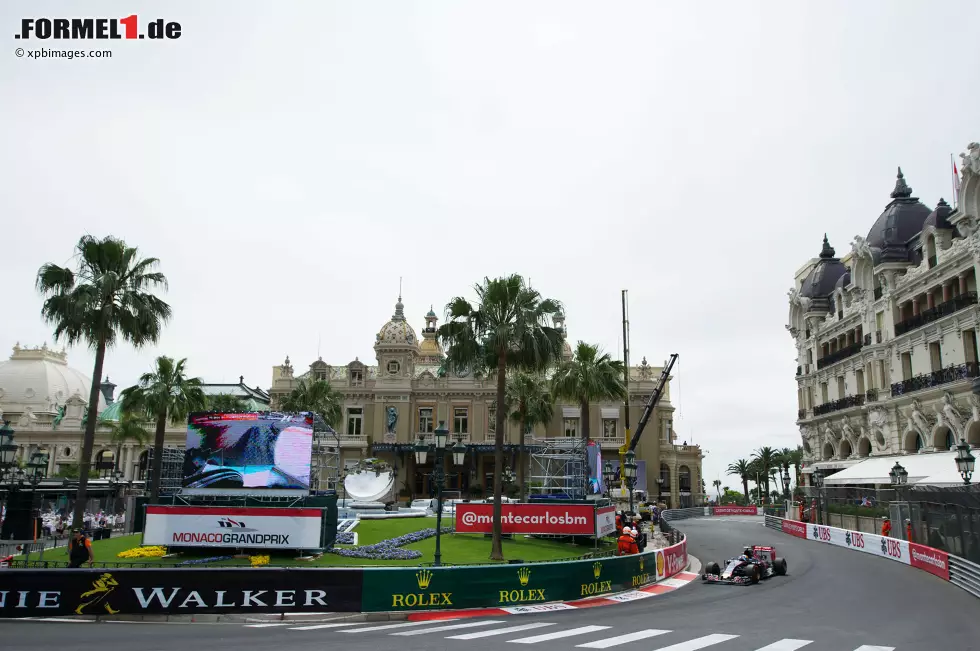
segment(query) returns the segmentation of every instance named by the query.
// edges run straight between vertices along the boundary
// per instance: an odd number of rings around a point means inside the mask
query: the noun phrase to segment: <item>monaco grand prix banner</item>
[[[230,569],[195,568],[128,569],[82,569],[56,570],[0,569],[0,617],[58,617],[84,615],[143,614],[260,613],[295,612],[361,612],[362,569],[315,569],[252,568]]]
[[[508,534],[575,535],[592,536],[596,534],[595,509],[593,505],[572,504],[519,504],[502,504],[502,533]],[[457,533],[492,533],[493,504],[474,504],[458,503],[455,508],[456,526]]]
[[[159,506],[150,504],[146,509],[146,515],[143,544],[168,546],[253,548],[272,549],[320,549],[323,510],[315,508],[266,508]]]

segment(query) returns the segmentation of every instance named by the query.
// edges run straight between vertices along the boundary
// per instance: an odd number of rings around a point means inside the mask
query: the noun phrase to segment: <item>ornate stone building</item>
[[[48,456],[47,476],[53,476],[66,467],[78,465],[82,443],[91,385],[90,373],[67,366],[67,352],[54,350],[45,345],[34,348],[26,348],[16,344],[9,360],[0,363],[0,420],[6,420],[15,431],[15,442],[18,446],[17,460],[26,462],[36,450]],[[94,472],[100,476],[106,476],[118,467],[123,473],[126,481],[143,482],[147,471],[147,451],[133,440],[120,440],[113,437],[113,427],[120,419],[122,403],[114,398],[116,386],[107,378],[100,384],[98,424],[93,455]],[[207,394],[230,394],[240,396],[252,410],[268,409],[269,395],[258,387],[248,387],[241,376],[239,384],[205,384],[204,389]],[[167,428],[166,441],[167,446],[185,447],[187,426],[179,424]]]
[[[962,158],[960,199],[955,209],[941,198],[933,210],[918,200],[900,170],[886,207],[865,237],[855,236],[849,253],[840,259],[825,235],[820,254],[799,269],[791,292],[788,329],[797,346],[798,419],[808,472],[840,470],[868,457],[947,451],[963,437],[973,446],[980,445],[980,402],[971,392],[971,380],[979,375],[977,333],[980,316],[976,297],[980,249],[980,144],[971,143]]]
[[[420,338],[407,320],[400,297],[392,318],[379,329],[374,344],[376,364],[367,364],[358,359],[344,364],[331,365],[318,358],[301,374],[296,374],[288,356],[283,364],[274,367],[270,393],[274,406],[303,379],[327,379],[344,397],[342,422],[337,424],[342,446],[342,464],[351,465],[361,458],[378,456],[398,468],[400,489],[409,494],[429,495],[427,468],[416,468],[410,448],[420,434],[430,439],[439,422],[444,420],[454,439],[458,435],[471,447],[466,467],[451,469],[446,483],[450,489],[468,491],[472,486],[489,487],[494,473],[495,381],[472,372],[447,373],[443,365],[444,355],[437,338],[437,315],[430,309],[426,315]],[[663,499],[675,505],[694,502],[701,494],[701,449],[694,445],[677,445],[671,425],[673,409],[667,388],[637,449],[637,458],[646,461],[649,494],[656,495],[661,485]],[[623,404],[594,404],[590,409],[590,428],[606,459],[615,459],[616,450],[624,444]],[[630,369],[631,410],[630,419],[634,428],[662,370],[644,362]],[[580,408],[576,405],[556,404],[554,422],[535,431],[527,442],[543,437],[579,436],[581,424]],[[508,422],[505,434],[507,466],[517,469],[516,456],[520,445],[519,426]],[[565,356],[571,357],[571,350],[566,342]],[[556,325],[564,329],[564,319],[558,319]]]

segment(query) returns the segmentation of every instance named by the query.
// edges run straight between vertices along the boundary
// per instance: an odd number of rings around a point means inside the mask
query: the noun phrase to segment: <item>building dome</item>
[[[876,262],[900,262],[909,260],[908,241],[921,232],[924,224],[931,211],[915,197],[912,197],[912,189],[906,183],[901,168],[898,169],[896,184],[891,194],[892,199],[870,230],[867,237],[867,244],[873,249],[877,249],[881,252],[876,258]]]
[[[800,290],[800,295],[807,298],[814,299],[825,298],[832,294],[839,280],[848,273],[848,269],[835,255],[835,250],[831,247],[825,233],[820,259],[804,280]]]
[[[28,407],[35,413],[54,413],[57,405],[64,405],[68,399],[77,393],[86,403],[90,399],[91,381],[89,374],[67,366],[67,353],[51,350],[45,345],[39,348],[21,348],[19,344],[14,346],[10,360],[0,362],[0,408],[9,413],[21,413]],[[99,392],[99,412],[107,406],[104,396]]]
[[[395,311],[390,321],[381,328],[376,337],[376,344],[383,345],[403,345],[415,346],[418,342],[418,338],[414,330],[407,322],[404,315],[404,307],[400,295],[395,306]]]
[[[841,290],[847,286],[851,283],[851,275],[849,269],[838,279],[835,285],[835,290]]]
[[[937,229],[943,229],[950,230],[954,228],[947,219],[952,214],[953,210],[945,200],[941,198],[935,209],[929,215],[926,219],[923,225],[923,230],[927,227],[931,226]]]

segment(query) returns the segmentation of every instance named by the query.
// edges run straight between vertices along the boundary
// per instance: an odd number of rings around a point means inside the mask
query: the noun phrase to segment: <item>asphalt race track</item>
[[[865,651],[966,651],[980,648],[980,602],[956,587],[910,567],[823,544],[804,541],[762,527],[760,518],[693,519],[675,523],[689,535],[689,552],[704,562],[722,560],[739,553],[745,544],[772,544],[789,563],[789,576],[772,578],[756,586],[703,585],[698,580],[674,592],[620,605],[542,614],[436,622],[393,622],[317,625],[293,623],[287,625],[197,624],[0,622],[0,645],[5,651],[102,645],[118,649],[146,651],[199,648],[211,651],[266,651],[271,648],[312,649],[333,648],[354,651],[380,651],[414,649],[474,651],[532,646],[537,651],[566,651],[626,647],[639,651]]]

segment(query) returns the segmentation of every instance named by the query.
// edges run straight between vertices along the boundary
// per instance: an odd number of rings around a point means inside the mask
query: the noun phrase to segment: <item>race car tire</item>
[[[778,557],[774,558],[773,567],[775,574],[783,576],[787,574],[788,568],[787,562],[785,558]]]
[[[719,564],[716,562],[710,562],[705,565],[704,572],[707,575],[720,575],[721,572]]]
[[[744,574],[749,577],[751,583],[754,584],[758,583],[761,579],[761,569],[758,565],[752,564],[745,567]]]

